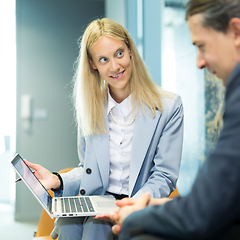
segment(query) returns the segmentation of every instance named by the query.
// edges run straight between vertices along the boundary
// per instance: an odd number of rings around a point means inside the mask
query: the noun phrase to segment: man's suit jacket
[[[129,196],[138,197],[147,191],[151,193],[152,197],[167,197],[175,188],[179,172],[179,168],[182,150],[183,132],[183,110],[181,98],[174,94],[172,97],[166,97],[163,101],[163,112],[156,111],[156,116],[153,118],[147,106],[144,112],[140,109],[136,117],[133,135],[130,165],[129,188]],[[76,195],[101,195],[105,194],[109,183],[110,160],[109,153],[109,133],[101,135],[95,135],[84,138],[79,133],[78,144],[80,163],[79,167],[75,168],[70,172],[61,175],[63,179],[64,188],[63,192],[63,196]]]
[[[235,223],[239,222],[240,216],[240,62],[232,73],[227,83],[225,99],[224,125],[214,150],[205,162],[200,170],[190,193],[185,197],[180,197],[161,206],[148,207],[132,214],[125,219],[122,228],[122,235],[121,240],[130,239],[131,235],[138,235],[142,233],[146,233],[169,239],[190,239],[194,240],[201,239],[230,239],[226,236]],[[236,239],[240,239],[239,235]]]

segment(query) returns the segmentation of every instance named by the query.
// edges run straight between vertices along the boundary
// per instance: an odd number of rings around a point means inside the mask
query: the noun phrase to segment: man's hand
[[[149,203],[149,206],[158,205],[162,205],[169,201],[173,200],[173,198],[165,197],[167,198],[152,198]]]
[[[121,226],[124,220],[132,213],[136,211],[138,211],[148,206],[158,205],[162,205],[167,202],[172,200],[172,198],[154,198],[150,199],[150,195],[149,193],[145,193],[138,199],[131,199],[127,198],[120,200],[116,201],[116,204],[121,208],[118,210],[111,214],[110,215],[111,220],[116,223],[112,228],[112,232],[115,234],[119,234],[121,231]]]
[[[122,206],[118,211],[117,213],[116,211],[112,217],[116,222],[116,226],[115,224],[112,228],[112,232],[115,234],[119,234],[121,231],[121,226],[124,220],[132,213],[136,211],[138,211],[146,207],[148,204],[150,200],[150,195],[149,193],[145,193],[138,199],[124,199],[118,202],[118,206]],[[122,205],[125,203],[129,205]],[[128,204],[133,204],[131,205]]]
[[[93,218],[98,219],[100,219],[111,222],[116,224],[112,227],[112,232],[117,235],[121,232],[121,226],[123,222],[126,218],[127,216],[136,211],[138,211],[146,207],[146,206],[161,205],[167,202],[172,200],[172,198],[154,198],[150,199],[150,194],[148,193],[144,193],[139,199],[131,198],[125,198],[121,200],[116,200],[116,204],[119,208],[118,210],[114,211],[110,214],[98,215]]]

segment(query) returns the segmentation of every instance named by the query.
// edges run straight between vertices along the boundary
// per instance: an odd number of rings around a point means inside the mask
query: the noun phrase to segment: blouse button
[[[83,189],[81,189],[80,192],[81,195],[85,195],[85,190]]]
[[[89,168],[87,168],[86,171],[87,174],[91,174],[92,170]]]

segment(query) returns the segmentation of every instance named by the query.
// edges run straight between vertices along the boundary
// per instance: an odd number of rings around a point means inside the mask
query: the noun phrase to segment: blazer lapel
[[[104,190],[107,186],[108,188],[109,180],[110,164],[109,145],[109,131],[108,120],[106,125],[107,129],[107,133],[102,135],[95,135],[92,140],[93,144],[95,150],[96,158],[99,168],[103,184]]]
[[[161,115],[160,111],[156,111],[156,114],[154,118],[146,111],[144,115],[143,114],[141,107],[137,116],[134,128],[133,138],[132,142],[131,159],[130,163],[129,184],[129,195],[130,197],[132,192],[143,162],[148,149],[155,130],[157,124]]]

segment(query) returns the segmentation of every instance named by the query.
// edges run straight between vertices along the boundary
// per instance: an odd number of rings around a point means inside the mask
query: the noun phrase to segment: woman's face
[[[127,46],[124,41],[114,39],[106,36],[102,36],[91,49],[92,61],[90,61],[92,68],[97,70],[103,79],[109,84],[111,96],[119,103],[129,96],[130,92],[130,86],[129,82],[132,72],[132,63],[130,55],[131,55],[130,49]]]

